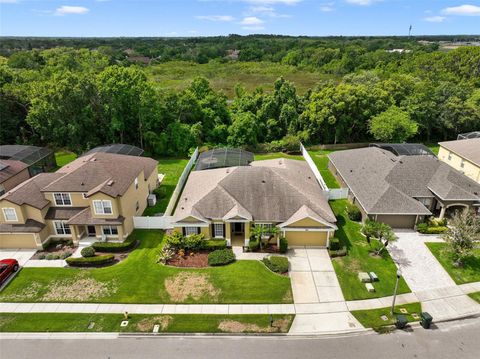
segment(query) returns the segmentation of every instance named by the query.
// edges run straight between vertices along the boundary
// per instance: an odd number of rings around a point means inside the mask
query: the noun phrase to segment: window
[[[3,208],[3,212],[5,220],[6,221],[18,221],[15,209],[13,208]]]
[[[71,234],[70,227],[63,221],[55,221],[54,224],[57,235],[64,235]]]
[[[138,178],[135,178],[134,182],[135,184],[135,188],[138,189]]]
[[[71,198],[69,193],[54,193],[55,204],[58,206],[70,206],[72,205]]]
[[[115,226],[103,226],[102,229],[103,234],[106,235],[118,235],[118,228]]]
[[[136,211],[140,210],[139,209],[139,203],[137,200],[136,205]]]
[[[223,238],[224,236],[224,230],[223,223],[214,223],[214,237],[217,238]]]
[[[110,200],[94,200],[93,203],[95,214],[112,214],[112,205]]]
[[[191,235],[193,235],[198,234],[199,230],[198,232],[198,227],[185,227],[185,234],[186,236]]]
[[[465,164],[463,159],[462,158],[460,165],[461,168],[464,168],[464,164]]]
[[[448,155],[448,160],[450,161],[452,158],[452,154],[450,151]]]

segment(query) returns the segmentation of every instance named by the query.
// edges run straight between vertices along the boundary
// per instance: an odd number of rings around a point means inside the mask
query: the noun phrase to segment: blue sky
[[[298,35],[407,35],[409,24],[413,26],[412,34],[480,34],[480,1],[464,0],[253,0],[63,0],[0,0],[0,34],[4,36],[16,35],[21,36],[201,36],[256,33]]]

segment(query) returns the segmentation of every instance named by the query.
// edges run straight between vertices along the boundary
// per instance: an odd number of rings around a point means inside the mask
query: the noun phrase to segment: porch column
[[[247,246],[249,245],[250,237],[250,224],[249,222],[245,222],[244,226],[244,230],[245,236],[244,245]]]
[[[446,207],[443,205],[442,205],[439,217],[440,221],[441,220],[444,218],[446,210]]]
[[[225,235],[226,242],[229,247],[231,246],[231,223],[229,222],[225,222],[225,232],[227,232],[223,235]]]

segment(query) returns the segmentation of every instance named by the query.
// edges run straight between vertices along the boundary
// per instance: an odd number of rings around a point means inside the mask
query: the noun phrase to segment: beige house
[[[20,161],[14,160],[0,160],[0,196],[30,178],[29,170],[28,169],[28,165]]]
[[[268,234],[268,229],[274,226],[278,227],[291,246],[327,246],[336,229],[336,219],[313,173],[306,162],[287,159],[272,159],[274,160],[257,161],[241,166],[196,170],[191,173],[175,209],[173,226],[175,230],[187,235],[201,233],[207,238],[223,238],[227,240],[228,245],[239,246],[249,245],[252,226],[263,226]]]
[[[469,177],[480,184],[480,138],[472,138],[470,139],[464,139],[452,141],[442,142],[439,143],[440,146],[439,151],[438,158],[442,161],[453,167],[453,168]]]
[[[157,161],[148,158],[106,153],[95,153],[81,157],[53,173],[41,173],[17,186],[0,197],[0,248],[41,248],[49,240],[55,238],[66,238],[77,242],[85,238],[109,239],[122,241],[133,231],[133,216],[141,215],[147,205],[147,196],[157,187],[158,181]]]

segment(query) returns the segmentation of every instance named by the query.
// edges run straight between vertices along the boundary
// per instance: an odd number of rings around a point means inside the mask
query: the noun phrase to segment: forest
[[[480,47],[466,46],[450,51],[439,50],[438,39],[396,38],[322,38],[232,35],[227,37],[179,39],[97,39],[3,38],[0,47],[0,143],[47,145],[79,153],[103,143],[127,143],[140,146],[153,155],[184,155],[197,146],[235,146],[269,151],[296,149],[299,141],[309,144],[342,143],[371,141],[400,142],[406,141],[431,142],[453,138],[459,133],[480,129]],[[206,66],[212,71],[222,68],[231,74],[228,95],[218,83],[213,86],[205,76],[184,74],[188,81],[185,86],[174,88],[163,86],[163,82],[176,81],[180,67],[189,63]],[[243,84],[239,73],[250,71],[253,65],[257,68],[274,69],[275,78],[267,89]],[[162,66],[162,77],[155,76],[157,67]],[[134,61],[143,55],[149,61]]]

